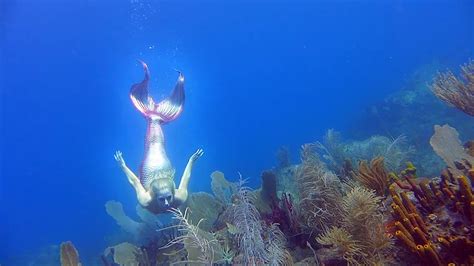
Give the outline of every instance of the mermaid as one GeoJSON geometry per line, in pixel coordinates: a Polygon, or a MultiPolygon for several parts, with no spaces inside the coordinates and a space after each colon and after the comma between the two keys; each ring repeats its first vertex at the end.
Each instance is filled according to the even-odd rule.
{"type": "Polygon", "coordinates": [[[156,104],[148,92],[149,74],[148,68],[145,63],[140,61],[143,67],[145,74],[143,81],[132,86],[130,92],[130,97],[132,102],[135,107],[145,118],[147,122],[147,130],[145,140],[145,154],[139,172],[138,178],[127,166],[121,152],[117,151],[114,156],[119,165],[127,177],[129,182],[135,190],[139,204],[151,212],[156,214],[161,213],[172,208],[176,208],[186,201],[188,194],[188,185],[190,180],[192,168],[194,164],[203,154],[203,150],[199,149],[190,157],[180,181],[178,188],[175,187],[174,177],[175,171],[167,157],[164,145],[164,135],[161,126],[176,119],[182,113],[185,98],[184,89],[184,77],[180,71],[179,76],[176,84],[170,96],[156,104]]]}

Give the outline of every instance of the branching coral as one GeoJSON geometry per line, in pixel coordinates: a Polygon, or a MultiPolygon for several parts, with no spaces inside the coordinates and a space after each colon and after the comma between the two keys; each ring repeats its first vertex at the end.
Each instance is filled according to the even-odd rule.
{"type": "Polygon", "coordinates": [[[388,252],[391,250],[392,242],[390,238],[385,232],[384,224],[385,218],[382,212],[381,202],[382,198],[377,196],[374,191],[362,187],[356,186],[344,197],[342,202],[343,218],[342,226],[351,234],[353,238],[359,241],[361,245],[363,253],[367,255],[363,258],[359,258],[359,261],[370,264],[376,264],[381,262],[385,262],[390,260],[388,252]]]}
{"type": "Polygon", "coordinates": [[[384,163],[384,157],[376,157],[370,162],[370,166],[365,160],[359,162],[359,168],[357,173],[353,173],[353,177],[361,183],[366,187],[375,191],[380,196],[384,196],[387,190],[389,182],[389,176],[385,168],[384,163]]]}
{"type": "Polygon", "coordinates": [[[237,236],[240,254],[243,256],[243,263],[246,265],[257,265],[265,263],[268,259],[264,241],[262,235],[264,233],[260,219],[260,215],[255,206],[253,205],[252,200],[253,195],[248,187],[244,186],[245,180],[240,179],[237,192],[234,196],[236,204],[233,207],[233,224],[237,230],[237,236]]]}
{"type": "Polygon", "coordinates": [[[474,169],[464,170],[471,180],[470,181],[463,175],[456,177],[446,170],[438,181],[417,180],[410,175],[405,175],[406,183],[401,180],[390,186],[390,193],[393,200],[392,207],[396,230],[395,235],[405,248],[417,256],[421,262],[436,265],[444,265],[451,263],[472,265],[474,261],[474,233],[472,227],[474,223],[474,204],[472,186],[474,179],[474,169]]]}
{"type": "Polygon", "coordinates": [[[443,73],[438,73],[433,82],[431,87],[434,94],[442,100],[469,115],[474,116],[474,60],[471,60],[461,67],[461,77],[457,77],[450,71],[443,73]]]}
{"type": "Polygon", "coordinates": [[[358,186],[354,186],[344,197],[341,204],[342,206],[341,214],[342,220],[339,226],[334,226],[318,237],[317,240],[320,244],[326,245],[331,244],[329,251],[343,258],[350,264],[378,265],[388,263],[391,259],[390,252],[392,248],[392,243],[391,239],[385,232],[384,224],[385,218],[381,210],[381,197],[379,197],[371,190],[358,186]]]}
{"type": "Polygon", "coordinates": [[[335,254],[333,256],[342,258],[350,264],[353,265],[357,264],[357,258],[362,257],[365,255],[362,251],[361,244],[357,240],[353,239],[352,235],[343,228],[338,227],[334,227],[325,230],[323,234],[319,235],[316,240],[320,245],[328,246],[331,252],[335,254]]]}
{"type": "Polygon", "coordinates": [[[162,248],[167,248],[176,245],[183,244],[188,253],[188,262],[209,265],[222,261],[224,252],[214,235],[199,228],[199,224],[203,221],[199,221],[197,225],[193,225],[189,218],[189,209],[186,209],[184,213],[177,209],[172,209],[170,212],[172,213],[173,217],[178,223],[176,226],[181,234],[168,243],[168,244],[162,248]]]}
{"type": "Polygon", "coordinates": [[[295,176],[300,199],[299,206],[299,211],[302,225],[305,227],[306,231],[310,231],[317,230],[322,231],[326,224],[336,223],[339,216],[339,204],[342,196],[339,187],[339,179],[333,173],[326,169],[324,163],[320,161],[317,155],[314,151],[315,144],[306,144],[302,146],[301,156],[302,162],[295,176]]]}
{"type": "Polygon", "coordinates": [[[328,163],[332,168],[337,169],[343,164],[346,157],[345,151],[346,147],[342,140],[341,134],[333,129],[329,129],[323,137],[323,140],[320,142],[315,142],[314,144],[318,151],[321,155],[328,163]]]}
{"type": "Polygon", "coordinates": [[[268,257],[267,264],[272,266],[285,265],[292,265],[291,256],[285,248],[286,242],[286,237],[276,224],[271,224],[266,231],[265,235],[266,235],[265,241],[267,256],[268,257]]]}

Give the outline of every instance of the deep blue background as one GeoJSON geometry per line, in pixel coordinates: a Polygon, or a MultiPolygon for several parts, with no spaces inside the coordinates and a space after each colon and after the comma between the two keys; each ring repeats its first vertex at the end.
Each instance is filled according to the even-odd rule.
{"type": "Polygon", "coordinates": [[[273,166],[275,150],[283,144],[290,147],[296,160],[299,145],[319,138],[327,128],[345,129],[353,118],[370,103],[377,101],[400,87],[417,67],[438,60],[453,68],[474,55],[474,6],[472,1],[311,1],[256,1],[221,3],[226,1],[158,1],[144,0],[122,1],[5,1],[0,3],[1,174],[0,183],[0,259],[45,245],[71,239],[82,253],[99,253],[105,245],[104,237],[119,229],[104,211],[104,203],[110,199],[120,200],[132,214],[136,201],[133,191],[112,158],[116,149],[122,150],[129,165],[136,170],[142,157],[145,122],[127,99],[130,84],[140,81],[143,74],[135,59],[142,59],[149,64],[152,76],[152,91],[157,98],[167,94],[175,82],[174,68],[182,70],[186,77],[187,103],[182,117],[165,127],[169,155],[179,176],[189,156],[200,146],[207,152],[196,166],[191,182],[192,191],[209,190],[211,171],[222,169],[230,179],[236,179],[238,171],[258,186],[260,172],[273,166]]]}

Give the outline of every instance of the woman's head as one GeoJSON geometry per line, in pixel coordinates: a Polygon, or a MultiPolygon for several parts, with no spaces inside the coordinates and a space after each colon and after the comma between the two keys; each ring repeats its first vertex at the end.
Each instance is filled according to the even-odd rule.
{"type": "Polygon", "coordinates": [[[153,198],[161,208],[169,208],[174,200],[175,186],[173,179],[169,178],[160,178],[152,181],[150,185],[151,193],[153,198]]]}

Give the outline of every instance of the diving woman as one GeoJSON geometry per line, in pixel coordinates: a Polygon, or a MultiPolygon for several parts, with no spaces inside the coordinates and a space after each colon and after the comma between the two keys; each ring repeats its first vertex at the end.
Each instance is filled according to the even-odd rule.
{"type": "Polygon", "coordinates": [[[168,158],[165,150],[164,135],[161,126],[176,119],[182,113],[185,98],[184,89],[184,77],[179,71],[179,76],[176,84],[170,96],[158,103],[154,102],[153,98],[149,95],[148,86],[150,75],[146,64],[140,61],[143,67],[145,74],[143,81],[133,85],[130,91],[130,97],[132,102],[135,107],[145,118],[147,122],[147,130],[145,140],[145,146],[144,157],[140,169],[138,177],[129,169],[124,160],[121,152],[117,151],[114,156],[119,165],[127,177],[129,182],[135,190],[139,204],[151,212],[157,214],[179,206],[186,201],[188,194],[188,187],[194,163],[203,155],[203,150],[199,149],[190,157],[181,178],[178,188],[176,188],[174,180],[175,169],[172,166],[168,158]]]}

